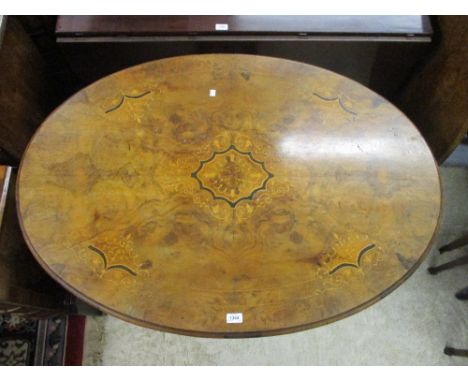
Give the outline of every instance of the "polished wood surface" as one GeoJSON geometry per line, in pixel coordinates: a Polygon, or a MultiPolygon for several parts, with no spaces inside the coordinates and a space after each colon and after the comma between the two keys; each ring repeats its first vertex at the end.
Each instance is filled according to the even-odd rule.
{"type": "Polygon", "coordinates": [[[73,96],[46,120],[31,142],[21,163],[17,196],[23,232],[38,261],[61,283],[81,298],[111,314],[141,325],[184,334],[220,337],[261,336],[295,331],[337,320],[366,307],[394,289],[414,271],[428,249],[438,224],[441,197],[438,170],[430,151],[418,131],[400,111],[372,91],[344,77],[310,65],[268,57],[241,55],[196,55],[160,60],[131,68],[102,79],[73,96]],[[226,323],[228,313],[243,313],[243,323],[226,323]]]}
{"type": "Polygon", "coordinates": [[[239,15],[235,16],[223,15],[197,16],[82,16],[64,15],[58,17],[56,31],[58,36],[94,36],[114,34],[120,34],[128,36],[136,35],[201,34],[217,33],[226,34],[238,33],[279,34],[332,34],[337,33],[354,35],[365,34],[392,35],[429,35],[433,32],[427,16],[411,15],[389,16],[350,16],[346,15],[338,16],[323,16],[313,15],[277,16],[239,15]],[[228,29],[216,30],[216,24],[226,24],[228,29]]]}
{"type": "Polygon", "coordinates": [[[439,27],[438,47],[426,62],[422,65],[403,91],[399,105],[418,127],[429,145],[439,163],[444,162],[460,143],[468,131],[468,109],[466,103],[468,88],[468,16],[438,16],[437,20],[439,27]]]}

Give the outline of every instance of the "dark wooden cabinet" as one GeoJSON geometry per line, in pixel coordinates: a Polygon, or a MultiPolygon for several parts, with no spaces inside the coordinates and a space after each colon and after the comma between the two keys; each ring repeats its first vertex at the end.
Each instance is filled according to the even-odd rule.
{"type": "Polygon", "coordinates": [[[18,165],[21,156],[35,130],[47,115],[50,92],[47,88],[47,82],[44,62],[36,47],[16,17],[3,17],[2,22],[4,30],[3,41],[0,40],[0,164],[18,165]]]}
{"type": "Polygon", "coordinates": [[[83,86],[113,72],[147,61],[178,55],[209,53],[242,53],[286,58],[316,65],[342,74],[367,86],[392,100],[408,78],[415,63],[423,57],[430,45],[432,32],[431,22],[427,16],[58,16],[56,29],[57,41],[68,60],[69,64],[83,86]]]}
{"type": "Polygon", "coordinates": [[[428,58],[418,66],[408,84],[405,88],[398,103],[401,108],[416,124],[428,143],[439,163],[443,162],[455,149],[466,135],[468,131],[468,111],[467,105],[468,83],[468,16],[437,16],[436,47],[428,58]]]}
{"type": "Polygon", "coordinates": [[[241,35],[250,35],[254,36],[269,35],[273,37],[278,35],[291,36],[311,37],[319,35],[328,36],[333,34],[348,35],[404,36],[408,37],[423,36],[431,36],[432,30],[428,17],[422,16],[311,16],[304,15],[286,16],[239,15],[235,16],[223,15],[212,15],[208,16],[59,16],[57,23],[56,32],[60,37],[69,36],[131,36],[144,35],[148,36],[191,35],[195,36],[218,35],[221,40],[230,36],[241,35]]]}

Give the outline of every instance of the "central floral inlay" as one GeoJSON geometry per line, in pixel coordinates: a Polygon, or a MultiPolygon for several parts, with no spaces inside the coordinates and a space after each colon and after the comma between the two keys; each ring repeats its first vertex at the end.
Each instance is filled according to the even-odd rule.
{"type": "Polygon", "coordinates": [[[219,172],[221,173],[215,176],[215,177],[208,180],[210,186],[222,192],[226,191],[227,193],[232,194],[239,195],[243,180],[243,175],[242,168],[237,164],[235,159],[231,156],[226,156],[225,158],[226,162],[219,172]]]}
{"type": "Polygon", "coordinates": [[[264,163],[257,160],[253,157],[251,152],[242,152],[232,144],[227,150],[219,152],[214,152],[209,159],[200,161],[199,168],[191,175],[198,181],[200,188],[207,191],[212,194],[213,198],[226,201],[231,207],[235,207],[241,200],[251,200],[258,191],[265,189],[266,184],[273,175],[266,170],[264,163]]]}

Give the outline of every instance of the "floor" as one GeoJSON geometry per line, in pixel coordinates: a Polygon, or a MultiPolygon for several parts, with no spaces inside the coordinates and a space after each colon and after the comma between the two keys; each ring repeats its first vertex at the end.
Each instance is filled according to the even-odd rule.
{"type": "Polygon", "coordinates": [[[464,208],[466,202],[465,193],[468,188],[468,167],[446,167],[441,167],[444,195],[443,217],[437,241],[432,251],[414,275],[386,298],[367,309],[343,320],[318,328],[293,334],[272,337],[236,340],[223,340],[196,338],[159,332],[139,327],[109,316],[92,317],[88,319],[85,337],[85,365],[468,365],[468,358],[445,356],[442,351],[445,345],[468,348],[468,301],[458,301],[453,296],[455,291],[468,285],[468,266],[446,271],[434,276],[428,274],[427,268],[466,253],[467,249],[463,249],[441,255],[437,252],[438,247],[466,232],[468,225],[468,208],[464,208]]]}

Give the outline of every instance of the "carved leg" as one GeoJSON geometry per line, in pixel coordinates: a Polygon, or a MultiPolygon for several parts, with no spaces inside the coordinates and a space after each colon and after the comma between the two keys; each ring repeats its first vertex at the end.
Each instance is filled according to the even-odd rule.
{"type": "Polygon", "coordinates": [[[439,251],[442,255],[442,253],[456,249],[468,244],[468,233],[457,239],[441,247],[440,247],[439,251]]]}
{"type": "Polygon", "coordinates": [[[438,266],[428,268],[429,273],[434,274],[436,274],[441,271],[453,268],[457,266],[468,264],[468,254],[465,255],[455,260],[451,261],[448,262],[438,266]]]}
{"type": "Polygon", "coordinates": [[[456,298],[460,300],[468,300],[468,286],[458,291],[455,295],[456,298]]]}
{"type": "Polygon", "coordinates": [[[444,349],[444,353],[447,355],[452,356],[457,356],[468,357],[468,349],[458,349],[446,346],[444,349]]]}

